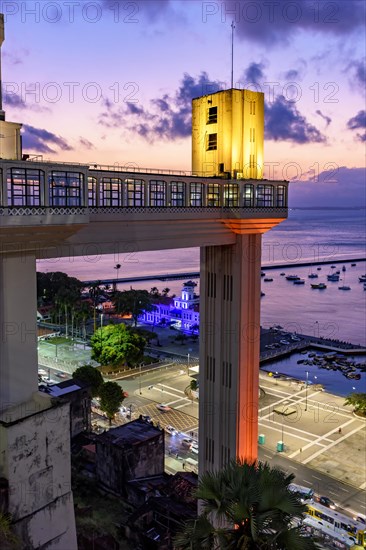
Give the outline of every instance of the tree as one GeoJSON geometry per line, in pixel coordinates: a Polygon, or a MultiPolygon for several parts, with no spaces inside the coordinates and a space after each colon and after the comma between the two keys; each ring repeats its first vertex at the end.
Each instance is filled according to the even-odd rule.
{"type": "Polygon", "coordinates": [[[311,550],[319,548],[312,540],[301,535],[299,527],[294,527],[292,521],[301,520],[306,508],[300,501],[299,497],[289,490],[288,485],[295,479],[293,474],[288,475],[280,470],[259,462],[248,463],[238,460],[231,460],[221,471],[202,474],[196,495],[203,502],[203,513],[195,520],[191,520],[186,523],[183,531],[176,536],[175,543],[177,550],[284,550],[311,550]]]}
{"type": "Polygon", "coordinates": [[[139,316],[146,311],[153,311],[157,307],[153,304],[154,298],[147,290],[138,290],[130,289],[130,290],[119,292],[115,292],[113,298],[112,298],[116,312],[125,315],[132,315],[135,327],[137,325],[137,321],[139,316]]]}
{"type": "Polygon", "coordinates": [[[96,330],[96,312],[97,304],[99,303],[99,299],[102,294],[102,291],[100,287],[101,285],[101,281],[97,281],[97,282],[92,284],[89,290],[89,293],[90,297],[93,301],[93,323],[94,333],[96,330]]]}
{"type": "Polygon", "coordinates": [[[111,425],[112,420],[114,416],[118,411],[124,399],[124,393],[121,387],[115,382],[107,382],[102,384],[99,394],[100,400],[100,408],[106,413],[109,420],[109,425],[111,425]]]}
{"type": "Polygon", "coordinates": [[[177,342],[181,342],[181,344],[182,346],[187,339],[187,336],[183,333],[181,333],[177,335],[175,339],[177,342]]]}
{"type": "Polygon", "coordinates": [[[366,393],[352,393],[347,396],[347,397],[345,401],[344,406],[349,405],[353,406],[355,412],[360,414],[364,416],[366,416],[366,393]]]}
{"type": "Polygon", "coordinates": [[[99,392],[101,387],[103,383],[103,378],[100,372],[97,368],[93,367],[90,365],[86,365],[78,368],[73,372],[72,376],[74,380],[79,380],[85,383],[90,384],[92,397],[99,396],[99,392]]]}
{"type": "Polygon", "coordinates": [[[105,365],[111,365],[115,366],[122,365],[134,366],[142,361],[146,342],[146,340],[135,331],[122,323],[117,325],[108,325],[97,330],[91,338],[92,352],[92,358],[105,365]]]}

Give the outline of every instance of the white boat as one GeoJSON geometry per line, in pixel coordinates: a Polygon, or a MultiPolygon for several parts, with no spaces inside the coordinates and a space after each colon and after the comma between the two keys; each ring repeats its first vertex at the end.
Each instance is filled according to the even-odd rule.
{"type": "Polygon", "coordinates": [[[335,273],[333,273],[328,275],[327,276],[327,280],[333,282],[339,282],[339,275],[335,273]]]}

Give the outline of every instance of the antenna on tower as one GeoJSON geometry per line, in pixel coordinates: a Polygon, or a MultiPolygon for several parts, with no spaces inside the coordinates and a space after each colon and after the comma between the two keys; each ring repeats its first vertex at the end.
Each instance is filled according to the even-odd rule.
{"type": "Polygon", "coordinates": [[[234,30],[235,28],[234,21],[232,21],[231,26],[232,31],[231,48],[231,89],[233,89],[233,74],[234,56],[234,30]]]}

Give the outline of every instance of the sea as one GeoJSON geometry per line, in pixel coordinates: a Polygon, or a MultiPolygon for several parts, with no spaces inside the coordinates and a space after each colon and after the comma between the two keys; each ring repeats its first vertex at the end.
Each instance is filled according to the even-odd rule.
{"type": "MultiPolygon", "coordinates": [[[[280,266],[265,273],[274,280],[265,283],[262,276],[262,290],[265,294],[261,299],[261,325],[266,328],[279,324],[288,331],[340,340],[366,346],[366,292],[357,278],[366,273],[366,209],[356,208],[290,208],[288,218],[263,236],[262,266],[280,266]],[[305,279],[305,285],[294,285],[280,273],[295,274],[305,279]],[[327,282],[327,275],[336,270],[341,270],[341,282],[327,282]],[[312,289],[310,283],[324,282],[328,285],[325,290],[312,289]],[[326,264],[301,266],[300,263],[309,263],[329,260],[336,268],[326,264]],[[344,292],[337,288],[344,283],[352,289],[344,292]],[[318,279],[307,279],[311,271],[318,273],[318,279]],[[352,258],[356,266],[342,262],[352,258]],[[343,264],[347,270],[342,271],[343,264]],[[288,266],[295,263],[295,267],[288,266]]],[[[38,261],[38,271],[62,271],[81,280],[99,280],[115,278],[117,273],[115,267],[117,263],[122,264],[117,276],[126,277],[171,273],[199,272],[199,248],[186,248],[181,249],[147,252],[134,251],[117,255],[89,256],[85,258],[56,258],[38,261]]],[[[155,285],[160,290],[167,287],[175,294],[180,294],[182,281],[153,281],[117,285],[120,290],[132,287],[149,289],[155,285]]],[[[199,294],[199,279],[197,289],[199,294]]]]}

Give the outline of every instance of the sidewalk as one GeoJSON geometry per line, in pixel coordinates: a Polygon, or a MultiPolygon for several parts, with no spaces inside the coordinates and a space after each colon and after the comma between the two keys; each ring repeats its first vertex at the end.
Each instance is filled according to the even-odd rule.
{"type": "Polygon", "coordinates": [[[366,420],[353,415],[352,407],[344,406],[345,398],[333,395],[313,386],[306,387],[302,384],[279,379],[274,379],[260,372],[260,385],[265,394],[261,393],[259,404],[259,432],[264,438],[264,443],[260,446],[275,452],[280,441],[284,442],[284,450],[281,454],[293,460],[307,465],[314,469],[362,489],[366,489],[366,466],[365,462],[366,446],[366,420]]]}

